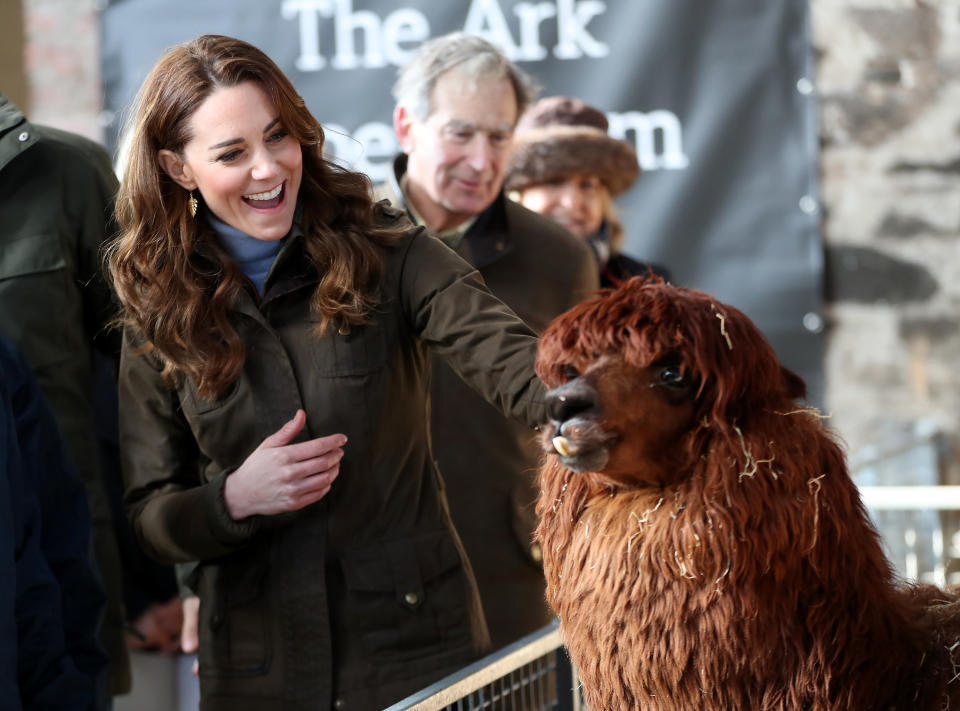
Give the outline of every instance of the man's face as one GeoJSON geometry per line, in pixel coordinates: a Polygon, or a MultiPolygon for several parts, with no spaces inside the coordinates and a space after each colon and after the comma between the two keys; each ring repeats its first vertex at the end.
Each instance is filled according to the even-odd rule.
{"type": "Polygon", "coordinates": [[[455,69],[439,77],[433,89],[431,115],[423,122],[417,122],[399,107],[396,125],[402,149],[408,154],[408,198],[434,231],[449,229],[480,213],[494,201],[501,188],[517,116],[516,98],[510,79],[485,77],[474,80],[465,77],[455,69]]]}

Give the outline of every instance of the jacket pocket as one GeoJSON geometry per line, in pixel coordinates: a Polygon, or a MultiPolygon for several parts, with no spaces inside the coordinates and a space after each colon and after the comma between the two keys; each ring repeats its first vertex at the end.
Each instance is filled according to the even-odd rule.
{"type": "Polygon", "coordinates": [[[202,415],[222,407],[232,400],[240,388],[240,382],[243,377],[242,373],[232,383],[227,386],[223,392],[212,398],[204,398],[199,395],[193,381],[189,377],[184,378],[182,402],[185,412],[202,415]]]}
{"type": "Polygon", "coordinates": [[[177,392],[182,412],[188,424],[203,458],[199,472],[203,481],[208,481],[227,468],[238,468],[250,452],[258,445],[262,438],[258,433],[256,415],[251,388],[245,374],[242,374],[221,393],[210,399],[202,398],[198,395],[192,379],[185,377],[177,392]]]}
{"type": "Polygon", "coordinates": [[[220,559],[217,563],[204,563],[198,567],[197,572],[200,601],[199,672],[201,676],[216,678],[253,676],[263,674],[268,670],[271,661],[270,608],[266,592],[266,571],[264,557],[259,554],[251,556],[249,550],[220,559]]]}
{"type": "Polygon", "coordinates": [[[325,336],[315,342],[312,348],[313,359],[319,375],[323,377],[344,377],[368,375],[381,369],[387,361],[388,339],[388,330],[385,324],[378,322],[339,329],[331,328],[325,336]]]}
{"type": "Polygon", "coordinates": [[[5,313],[0,319],[0,327],[21,349],[35,371],[54,370],[79,356],[78,349],[84,348],[80,326],[84,317],[80,289],[65,255],[58,236],[54,233],[34,233],[10,239],[8,235],[0,235],[0,301],[4,303],[5,313]],[[77,329],[63,329],[64,319],[77,321],[77,329]]]}
{"type": "Polygon", "coordinates": [[[65,269],[67,264],[62,252],[58,235],[51,234],[30,234],[9,240],[0,240],[0,280],[49,272],[65,269]]]}
{"type": "Polygon", "coordinates": [[[341,560],[347,591],[347,611],[367,653],[377,659],[412,659],[473,644],[469,607],[470,587],[458,550],[447,532],[438,532],[411,539],[391,541],[372,547],[347,552],[341,560]]]}

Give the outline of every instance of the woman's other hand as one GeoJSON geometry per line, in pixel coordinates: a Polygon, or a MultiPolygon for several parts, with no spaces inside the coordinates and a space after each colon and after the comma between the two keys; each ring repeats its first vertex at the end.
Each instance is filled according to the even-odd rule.
{"type": "Polygon", "coordinates": [[[238,469],[227,477],[224,487],[224,496],[229,513],[236,521],[255,514],[270,515],[297,510],[317,501],[326,495],[339,472],[339,463],[343,455],[342,447],[346,442],[346,435],[335,434],[299,443],[290,444],[306,423],[305,411],[299,409],[293,418],[275,433],[266,438],[238,469]]]}

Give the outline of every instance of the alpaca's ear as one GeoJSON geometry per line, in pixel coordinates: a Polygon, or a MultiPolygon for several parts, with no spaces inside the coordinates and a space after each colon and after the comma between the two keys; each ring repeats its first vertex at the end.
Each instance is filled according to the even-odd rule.
{"type": "Polygon", "coordinates": [[[793,399],[801,399],[805,397],[807,390],[806,385],[802,378],[788,369],[781,366],[781,372],[788,395],[793,399]]]}

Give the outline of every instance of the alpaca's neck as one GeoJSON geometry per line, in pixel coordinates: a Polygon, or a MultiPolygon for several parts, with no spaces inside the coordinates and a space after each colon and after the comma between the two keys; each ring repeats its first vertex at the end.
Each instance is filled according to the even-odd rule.
{"type": "Polygon", "coordinates": [[[561,619],[571,653],[579,667],[591,708],[640,708],[653,710],[754,708],[759,709],[872,709],[897,704],[910,690],[925,651],[910,629],[917,612],[892,585],[888,568],[869,525],[851,511],[857,530],[833,531],[827,517],[820,518],[816,538],[782,525],[773,511],[766,520],[742,519],[724,507],[706,508],[673,492],[642,492],[590,495],[572,486],[562,491],[544,493],[539,534],[544,547],[549,599],[561,619]],[[830,546],[837,560],[829,571],[805,547],[830,546]]]}

